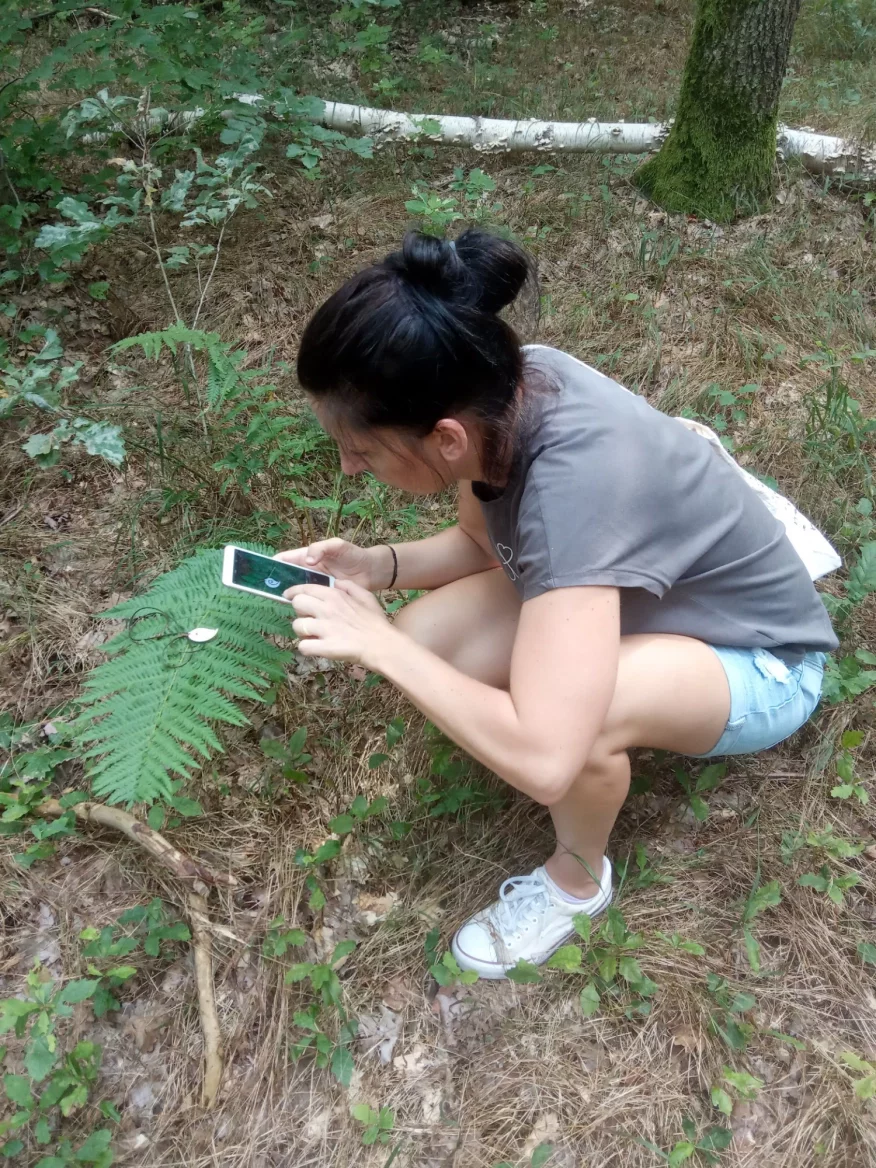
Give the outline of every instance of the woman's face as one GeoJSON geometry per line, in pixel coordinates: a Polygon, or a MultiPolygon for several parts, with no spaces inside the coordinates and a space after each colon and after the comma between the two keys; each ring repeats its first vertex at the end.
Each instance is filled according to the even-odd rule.
{"type": "Polygon", "coordinates": [[[323,428],[337,444],[343,473],[351,476],[367,471],[381,482],[412,494],[423,495],[439,492],[452,482],[469,477],[472,447],[467,427],[455,419],[442,419],[430,435],[420,439],[395,428],[377,427],[362,429],[339,423],[337,416],[322,404],[310,398],[310,405],[323,428]]]}

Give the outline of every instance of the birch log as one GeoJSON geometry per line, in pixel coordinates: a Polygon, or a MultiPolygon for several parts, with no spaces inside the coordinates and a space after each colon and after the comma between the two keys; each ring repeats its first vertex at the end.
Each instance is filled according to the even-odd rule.
{"type": "MultiPolygon", "coordinates": [[[[580,122],[562,122],[531,119],[513,120],[440,114],[414,114],[345,103],[327,101],[315,122],[350,135],[364,135],[373,138],[377,147],[390,141],[417,140],[469,147],[479,152],[576,152],[628,154],[649,154],[659,149],[670,130],[669,124],[617,122],[600,122],[593,118],[580,122]]],[[[846,175],[859,181],[876,179],[876,146],[818,133],[805,127],[797,129],[779,125],[776,151],[782,159],[798,158],[808,171],[828,175],[846,175]]],[[[152,113],[129,126],[113,125],[110,132],[135,131],[146,135],[168,129],[183,131],[203,117],[205,110],[198,108],[168,116],[164,111],[152,113]]],[[[87,145],[107,141],[108,132],[89,132],[80,139],[87,145]]],[[[238,94],[237,101],[252,106],[262,105],[264,99],[258,94],[238,94]]],[[[265,112],[270,112],[270,103],[266,103],[265,112]]]]}
{"type": "MultiPolygon", "coordinates": [[[[516,151],[645,154],[658,150],[669,132],[669,124],[617,122],[599,122],[593,118],[577,123],[535,120],[512,120],[432,114],[418,115],[335,102],[326,102],[320,123],[346,133],[372,136],[376,143],[405,139],[439,141],[447,145],[468,146],[482,152],[509,152],[516,151]]],[[[798,157],[808,170],[822,174],[853,174],[858,177],[876,177],[876,148],[834,136],[820,134],[806,128],[796,129],[781,125],[778,132],[777,153],[784,159],[798,157]]]]}

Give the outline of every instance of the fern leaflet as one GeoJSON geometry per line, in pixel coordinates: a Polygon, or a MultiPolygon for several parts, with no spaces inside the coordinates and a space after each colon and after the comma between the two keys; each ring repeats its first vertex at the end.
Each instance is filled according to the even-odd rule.
{"type": "Polygon", "coordinates": [[[290,635],[291,610],[270,600],[228,588],[221,583],[222,551],[201,551],[158,579],[148,592],[100,614],[106,619],[127,618],[129,625],[106,645],[108,659],[93,669],[86,680],[73,733],[82,753],[95,795],[113,803],[150,803],[171,797],[171,775],[186,778],[222,747],[213,728],[215,723],[247,724],[239,703],[261,699],[268,686],[283,679],[291,653],[278,648],[265,637],[290,635]],[[220,630],[214,639],[195,647],[184,634],[201,626],[220,630]]]}

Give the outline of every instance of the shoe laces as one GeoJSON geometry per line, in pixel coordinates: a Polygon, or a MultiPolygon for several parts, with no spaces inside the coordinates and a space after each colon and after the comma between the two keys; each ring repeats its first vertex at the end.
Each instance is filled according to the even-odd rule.
{"type": "Polygon", "coordinates": [[[493,916],[502,933],[513,933],[519,929],[524,920],[536,920],[540,911],[550,903],[550,897],[543,878],[535,874],[510,878],[504,882],[499,892],[499,899],[495,906],[493,916]]]}

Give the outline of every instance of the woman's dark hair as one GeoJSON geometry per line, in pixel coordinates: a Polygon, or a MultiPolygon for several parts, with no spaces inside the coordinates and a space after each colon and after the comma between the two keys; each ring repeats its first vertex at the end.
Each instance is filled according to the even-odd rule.
{"type": "Polygon", "coordinates": [[[396,427],[424,437],[441,418],[468,413],[483,424],[485,465],[495,464],[509,427],[523,374],[524,357],[516,331],[498,315],[528,285],[537,288],[534,263],[521,246],[479,229],[467,229],[454,243],[413,231],[405,236],[401,250],[353,276],[317,310],[304,331],[296,368],[302,388],[314,397],[333,401],[353,427],[396,427]]]}

